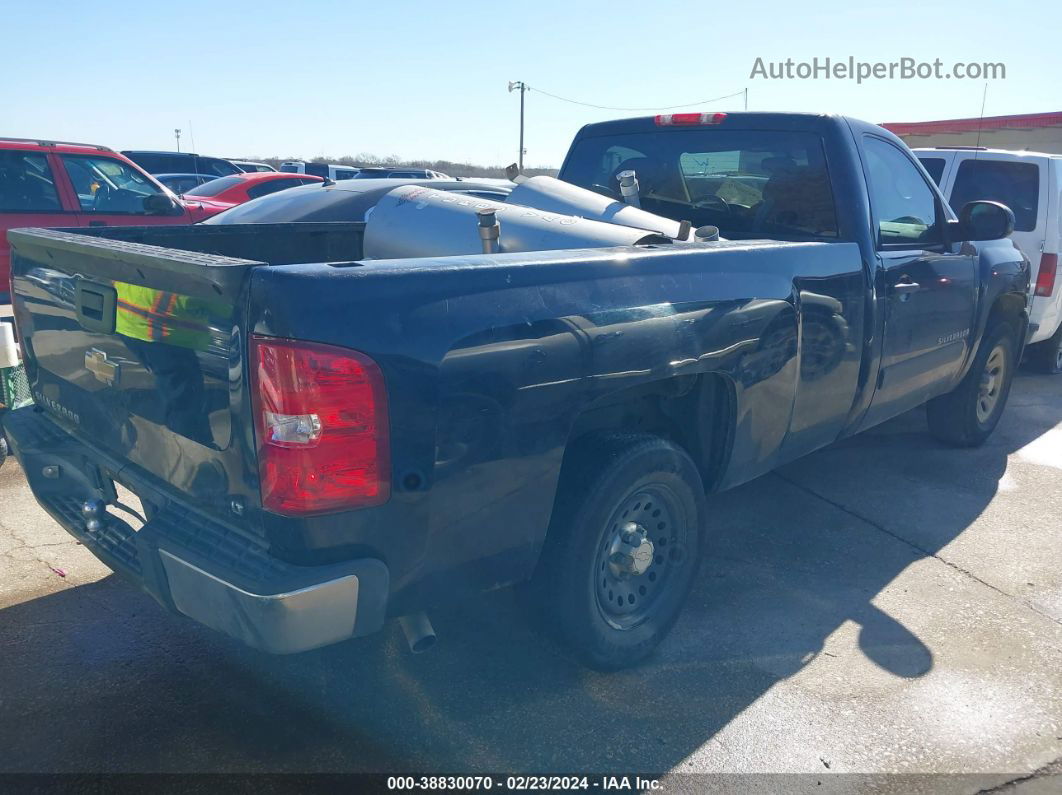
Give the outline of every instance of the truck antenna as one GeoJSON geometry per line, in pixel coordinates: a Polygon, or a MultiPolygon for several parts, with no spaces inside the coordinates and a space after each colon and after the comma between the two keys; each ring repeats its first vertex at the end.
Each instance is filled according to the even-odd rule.
{"type": "Polygon", "coordinates": [[[980,150],[981,136],[981,132],[984,115],[988,84],[986,80],[983,91],[982,102],[980,114],[978,121],[977,137],[976,142],[976,148],[974,156],[974,160],[976,160],[980,150]]]}

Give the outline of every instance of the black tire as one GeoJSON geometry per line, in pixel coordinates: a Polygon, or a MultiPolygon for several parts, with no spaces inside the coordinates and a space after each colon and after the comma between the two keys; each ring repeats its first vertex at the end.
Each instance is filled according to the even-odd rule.
{"type": "Polygon", "coordinates": [[[1043,373],[1052,374],[1062,373],[1062,325],[1051,338],[1029,346],[1027,356],[1028,363],[1036,370],[1043,373]]]}
{"type": "Polygon", "coordinates": [[[927,415],[930,432],[941,441],[956,447],[975,447],[984,443],[998,423],[1006,404],[1016,367],[1017,339],[1014,327],[1002,321],[987,331],[969,371],[953,391],[927,402],[927,415]],[[1001,364],[1002,369],[997,371],[994,367],[1001,364]]]}
{"type": "Polygon", "coordinates": [[[673,626],[689,593],[705,544],[705,499],[702,479],[687,452],[660,437],[644,435],[611,435],[583,439],[567,454],[545,546],[528,593],[551,630],[589,666],[601,670],[614,670],[634,665],[648,656],[673,626]]]}

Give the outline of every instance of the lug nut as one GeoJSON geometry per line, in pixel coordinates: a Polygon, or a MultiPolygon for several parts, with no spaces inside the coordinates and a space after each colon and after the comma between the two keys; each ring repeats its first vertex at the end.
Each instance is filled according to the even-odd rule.
{"type": "Polygon", "coordinates": [[[96,499],[83,501],[81,508],[82,514],[87,517],[94,517],[99,515],[103,509],[103,505],[102,501],[96,499]]]}

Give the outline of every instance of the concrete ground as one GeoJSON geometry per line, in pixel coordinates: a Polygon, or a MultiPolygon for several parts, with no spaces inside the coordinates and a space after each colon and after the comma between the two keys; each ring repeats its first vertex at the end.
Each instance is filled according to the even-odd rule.
{"type": "Polygon", "coordinates": [[[676,789],[747,789],[915,791],[1056,791],[1062,764],[1062,378],[1022,374],[997,434],[980,450],[944,449],[927,436],[923,412],[914,412],[710,501],[717,545],[674,632],[648,665],[605,676],[582,669],[526,623],[514,594],[500,591],[433,617],[441,642],[427,655],[410,656],[396,626],[370,638],[294,657],[266,657],[163,611],[149,598],[111,574],[37,508],[15,463],[0,468],[0,771],[141,772],[159,771],[616,772],[665,774],[676,789]],[[707,774],[800,773],[802,778],[696,777],[707,774]],[[846,773],[917,775],[853,779],[846,773]]]}

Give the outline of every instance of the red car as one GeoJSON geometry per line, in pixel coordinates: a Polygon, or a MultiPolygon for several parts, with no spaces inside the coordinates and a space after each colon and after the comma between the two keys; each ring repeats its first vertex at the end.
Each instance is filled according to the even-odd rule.
{"type": "Polygon", "coordinates": [[[322,177],[310,175],[273,172],[250,172],[221,177],[205,183],[183,194],[183,199],[188,203],[196,203],[201,205],[205,211],[212,215],[253,199],[293,187],[324,181],[322,177]]]}
{"type": "Polygon", "coordinates": [[[212,215],[216,210],[182,202],[133,162],[107,147],[82,144],[0,138],[0,304],[9,303],[10,255],[6,234],[9,229],[24,227],[79,227],[113,225],[190,224],[212,215]]]}

